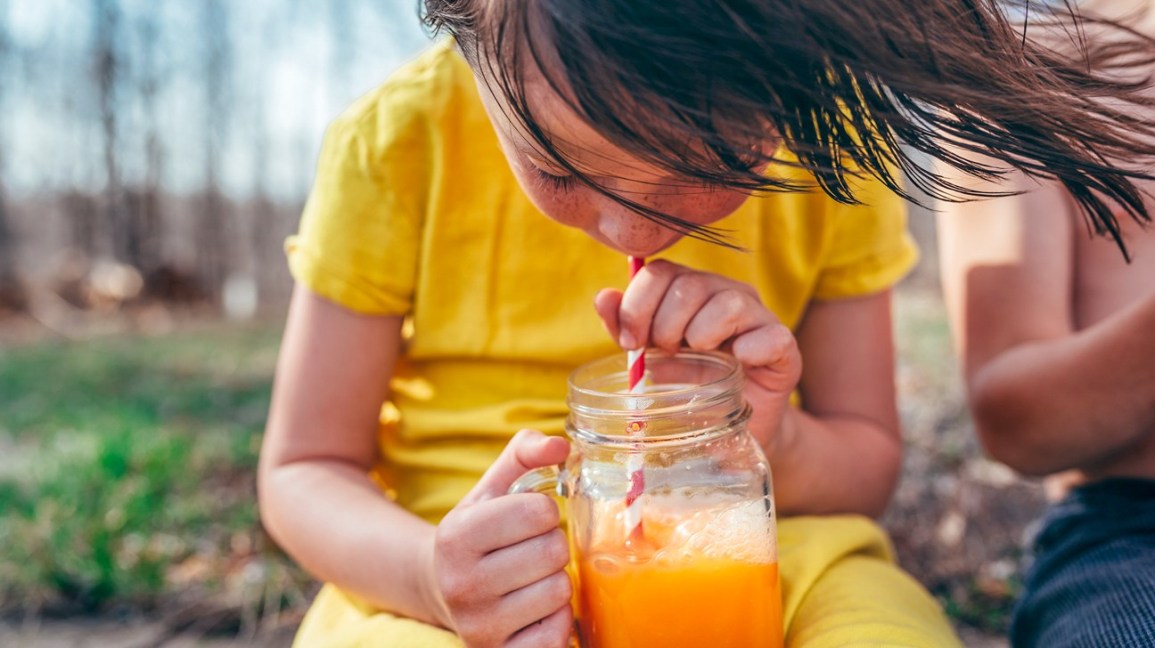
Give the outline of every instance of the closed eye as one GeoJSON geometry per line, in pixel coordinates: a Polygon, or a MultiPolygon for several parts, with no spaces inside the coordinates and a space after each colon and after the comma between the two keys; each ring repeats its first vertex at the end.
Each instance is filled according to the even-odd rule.
{"type": "Polygon", "coordinates": [[[534,165],[529,165],[533,175],[542,186],[547,189],[551,189],[556,192],[568,192],[576,186],[576,178],[571,175],[556,175],[547,172],[534,165]]]}

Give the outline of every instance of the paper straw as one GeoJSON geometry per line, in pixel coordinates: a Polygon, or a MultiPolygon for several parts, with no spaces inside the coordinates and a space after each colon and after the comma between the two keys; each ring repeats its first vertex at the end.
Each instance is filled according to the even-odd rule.
{"type": "MultiPolygon", "coordinates": [[[[640,440],[633,451],[627,453],[627,469],[629,484],[626,496],[625,522],[629,540],[640,541],[644,536],[642,517],[642,507],[641,496],[646,488],[643,469],[644,456],[641,450],[640,439],[644,438],[645,422],[640,420],[630,421],[628,428],[629,435],[640,440]]],[[[641,394],[645,392],[645,348],[627,351],[628,373],[628,391],[632,394],[641,394]]],[[[629,260],[630,276],[631,281],[644,264],[644,259],[630,256],[629,260]]],[[[630,408],[635,409],[642,409],[646,406],[641,398],[630,399],[630,408]]]]}

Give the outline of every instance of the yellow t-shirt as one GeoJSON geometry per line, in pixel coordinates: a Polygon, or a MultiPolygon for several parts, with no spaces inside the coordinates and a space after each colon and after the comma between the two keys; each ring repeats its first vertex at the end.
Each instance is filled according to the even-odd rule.
{"type": "MultiPolygon", "coordinates": [[[[393,381],[392,401],[381,409],[379,477],[402,507],[435,522],[468,491],[516,431],[525,427],[562,434],[567,376],[578,364],[620,351],[605,332],[591,305],[597,290],[624,286],[628,277],[625,258],[576,230],[561,226],[539,212],[522,192],[507,164],[481,103],[470,68],[446,40],[398,71],[385,85],[360,100],[329,128],[299,232],[287,245],[296,280],[317,294],[359,313],[410,316],[412,325],[393,381]]],[[[856,297],[889,288],[913,265],[917,252],[905,229],[905,211],[901,200],[875,182],[859,191],[868,206],[844,206],[818,192],[755,196],[716,226],[730,230],[745,253],[690,239],[680,240],[660,257],[748,283],[758,290],[765,304],[788,326],[796,327],[810,301],[856,297]]]]}

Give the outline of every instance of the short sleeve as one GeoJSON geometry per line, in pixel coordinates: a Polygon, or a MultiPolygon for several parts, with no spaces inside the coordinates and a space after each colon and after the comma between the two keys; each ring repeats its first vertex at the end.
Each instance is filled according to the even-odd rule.
{"type": "Polygon", "coordinates": [[[882,291],[893,286],[913,268],[918,259],[917,247],[907,229],[907,213],[905,200],[877,182],[871,182],[869,186],[855,192],[864,205],[846,205],[835,203],[831,205],[831,237],[823,268],[818,279],[814,295],[815,299],[836,299],[863,296],[882,291]]]}
{"type": "Polygon", "coordinates": [[[330,126],[325,136],[314,182],[296,235],[287,239],[286,250],[293,279],[318,295],[354,311],[371,315],[404,315],[411,310],[416,277],[425,197],[429,187],[427,122],[418,109],[421,103],[410,86],[392,81],[357,104],[330,126]]]}

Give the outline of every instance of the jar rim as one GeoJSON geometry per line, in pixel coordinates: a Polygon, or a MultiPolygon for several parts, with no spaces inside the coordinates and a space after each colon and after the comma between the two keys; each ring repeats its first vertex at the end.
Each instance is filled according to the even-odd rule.
{"type": "MultiPolygon", "coordinates": [[[[650,366],[650,373],[654,364],[673,360],[697,362],[704,365],[709,364],[724,368],[725,373],[709,381],[673,389],[649,392],[645,394],[646,399],[656,396],[679,395],[721,385],[741,378],[741,366],[733,356],[719,351],[702,351],[686,349],[672,352],[654,348],[645,350],[646,361],[650,366]]],[[[571,372],[567,380],[570,393],[571,408],[574,393],[593,398],[628,398],[637,396],[619,390],[607,391],[578,385],[579,376],[600,370],[604,375],[612,377],[624,377],[628,375],[626,354],[615,354],[585,364],[571,372]]]]}
{"type": "Polygon", "coordinates": [[[697,443],[727,434],[742,432],[753,411],[748,404],[744,405],[726,421],[717,425],[703,428],[688,429],[680,432],[656,435],[650,434],[634,436],[625,433],[617,434],[608,434],[579,427],[567,420],[566,433],[574,440],[601,446],[615,446],[654,449],[697,443]]]}
{"type": "Polygon", "coordinates": [[[675,352],[650,349],[646,351],[647,375],[656,381],[645,393],[628,392],[628,368],[625,353],[607,357],[583,365],[570,374],[567,402],[570,410],[569,424],[575,434],[603,443],[673,440],[716,433],[727,428],[746,406],[741,394],[744,377],[741,366],[733,356],[717,351],[680,350],[675,352]],[[689,415],[706,425],[671,433],[666,422],[689,415]],[[639,434],[626,432],[627,426],[639,422],[649,429],[639,434]],[[614,428],[623,430],[622,434],[605,432],[614,428]]]}

